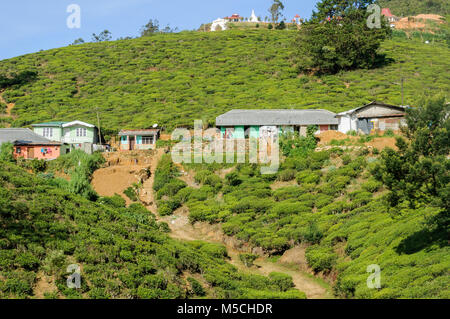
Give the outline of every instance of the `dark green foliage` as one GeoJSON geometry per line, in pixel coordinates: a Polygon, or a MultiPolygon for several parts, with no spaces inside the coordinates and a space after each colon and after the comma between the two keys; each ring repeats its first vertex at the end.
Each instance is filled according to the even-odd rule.
{"type": "Polygon", "coordinates": [[[250,267],[253,266],[253,262],[258,258],[258,255],[246,253],[242,253],[244,254],[239,254],[239,257],[242,262],[246,267],[250,267]]]}
{"type": "Polygon", "coordinates": [[[363,68],[372,68],[380,64],[383,57],[377,53],[382,41],[392,33],[388,24],[383,18],[381,28],[368,28],[367,21],[370,14],[366,9],[374,0],[356,1],[322,0],[317,5],[318,12],[314,12],[312,18],[302,25],[297,41],[298,55],[298,63],[300,70],[305,72],[334,73],[344,70],[363,68]]]}
{"type": "Polygon", "coordinates": [[[193,294],[197,296],[205,296],[206,293],[204,289],[200,283],[195,279],[191,277],[188,277],[187,280],[189,283],[191,287],[193,294]]]}
{"type": "Polygon", "coordinates": [[[279,288],[279,290],[283,292],[286,291],[295,286],[292,280],[292,277],[283,273],[273,272],[269,274],[269,277],[272,283],[279,288]]]}
{"type": "Polygon", "coordinates": [[[312,152],[316,148],[317,142],[313,132],[318,131],[316,126],[309,126],[307,129],[307,137],[301,136],[296,132],[294,133],[281,134],[280,139],[280,148],[284,156],[306,156],[312,152]]]}
{"type": "Polygon", "coordinates": [[[136,191],[133,187],[128,187],[127,189],[122,192],[132,201],[138,201],[138,197],[136,191]]]}
{"type": "Polygon", "coordinates": [[[5,142],[0,145],[0,162],[7,162],[11,163],[15,162],[14,156],[13,155],[14,151],[14,147],[12,143],[5,142]]]}
{"type": "Polygon", "coordinates": [[[307,248],[305,255],[309,265],[315,272],[326,271],[330,271],[336,263],[337,255],[333,252],[331,248],[327,247],[321,247],[311,246],[307,248]]]}
{"type": "Polygon", "coordinates": [[[34,71],[24,71],[17,74],[12,74],[12,75],[8,77],[3,75],[0,75],[0,89],[2,89],[13,86],[20,86],[25,84],[36,80],[37,78],[38,73],[34,71]]]}
{"type": "Polygon", "coordinates": [[[374,170],[374,175],[385,184],[389,191],[388,200],[392,208],[413,208],[418,207],[423,203],[433,206],[441,207],[448,211],[450,207],[450,193],[449,189],[450,181],[449,173],[450,161],[448,157],[450,150],[450,120],[448,116],[450,108],[443,97],[436,97],[426,100],[419,101],[420,107],[408,109],[406,119],[408,127],[403,130],[409,142],[407,142],[402,138],[397,138],[398,152],[388,148],[381,154],[382,161],[374,170]]]}

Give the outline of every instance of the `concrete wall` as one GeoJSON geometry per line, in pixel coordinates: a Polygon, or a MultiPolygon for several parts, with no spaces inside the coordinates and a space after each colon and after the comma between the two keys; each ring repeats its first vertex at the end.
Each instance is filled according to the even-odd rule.
{"type": "Polygon", "coordinates": [[[59,146],[44,146],[32,145],[28,146],[14,146],[14,158],[22,157],[26,159],[42,159],[47,160],[54,159],[58,158],[61,154],[60,155],[61,147],[59,146]],[[46,152],[41,152],[44,150],[46,152]]]}
{"type": "MultiPolygon", "coordinates": [[[[135,141],[133,150],[146,150],[155,149],[156,147],[157,136],[153,136],[153,144],[143,144],[143,136],[136,135],[135,137],[135,141]]],[[[130,150],[130,146],[129,137],[127,136],[121,136],[120,139],[120,145],[119,149],[124,151],[126,150],[130,150]]]]}

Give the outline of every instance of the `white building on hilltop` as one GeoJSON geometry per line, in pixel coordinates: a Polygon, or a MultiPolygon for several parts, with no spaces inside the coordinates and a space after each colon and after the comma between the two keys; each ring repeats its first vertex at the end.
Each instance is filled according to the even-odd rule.
{"type": "Polygon", "coordinates": [[[214,20],[211,26],[211,31],[220,31],[227,30],[228,26],[227,28],[228,21],[225,19],[217,18],[219,19],[214,20]]]}
{"type": "Polygon", "coordinates": [[[249,22],[258,22],[258,18],[255,14],[254,10],[252,10],[252,12],[251,16],[249,20],[249,22]]]}

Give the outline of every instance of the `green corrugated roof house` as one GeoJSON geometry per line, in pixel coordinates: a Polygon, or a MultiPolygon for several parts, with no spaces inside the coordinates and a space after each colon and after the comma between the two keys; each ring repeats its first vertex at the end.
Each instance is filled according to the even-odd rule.
{"type": "Polygon", "coordinates": [[[94,125],[80,121],[65,122],[59,121],[53,121],[55,122],[50,122],[34,124],[32,126],[35,133],[44,137],[50,140],[59,142],[71,145],[74,148],[81,148],[83,144],[87,143],[92,144],[96,144],[99,142],[97,129],[94,125]]]}

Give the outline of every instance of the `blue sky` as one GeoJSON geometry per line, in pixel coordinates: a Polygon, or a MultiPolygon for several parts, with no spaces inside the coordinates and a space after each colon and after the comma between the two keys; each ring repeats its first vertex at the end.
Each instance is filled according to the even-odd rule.
{"type": "MultiPolygon", "coordinates": [[[[81,37],[86,41],[90,41],[92,33],[98,33],[106,29],[112,32],[113,39],[128,36],[137,36],[141,26],[147,23],[149,19],[158,19],[161,26],[177,27],[181,30],[190,30],[197,29],[202,23],[211,22],[219,17],[229,16],[234,13],[249,17],[253,8],[255,13],[263,18],[268,15],[268,9],[273,0],[127,0],[15,0],[2,3],[0,14],[0,60],[38,51],[65,46],[71,43],[76,39],[81,37]],[[66,24],[67,17],[71,14],[66,12],[67,8],[71,4],[78,4],[81,9],[81,29],[69,29],[66,24]]],[[[284,16],[290,20],[296,14],[308,18],[315,7],[316,0],[284,0],[285,7],[284,16]]]]}

